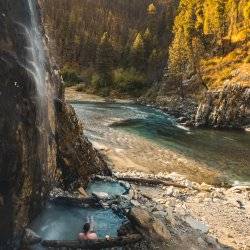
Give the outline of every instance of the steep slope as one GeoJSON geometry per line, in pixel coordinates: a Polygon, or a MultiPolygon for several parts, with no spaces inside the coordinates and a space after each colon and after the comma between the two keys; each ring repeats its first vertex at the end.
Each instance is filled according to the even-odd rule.
{"type": "Polygon", "coordinates": [[[249,1],[242,0],[238,1],[232,0],[195,0],[189,1],[185,0],[181,0],[179,4],[177,14],[175,18],[173,33],[174,37],[171,45],[169,49],[169,57],[168,66],[162,80],[154,85],[142,99],[149,100],[159,106],[169,106],[172,111],[180,116],[184,116],[197,126],[204,126],[222,128],[241,128],[249,125],[249,101],[250,73],[249,52],[250,46],[249,37],[250,25],[249,27],[250,7],[249,1]],[[201,101],[197,116],[196,114],[197,108],[201,101]],[[220,112],[226,114],[221,116],[220,112]],[[243,98],[241,93],[245,93],[243,98]],[[238,101],[239,105],[234,105],[238,101]],[[203,111],[207,113],[202,114],[203,111]]]}
{"type": "Polygon", "coordinates": [[[63,184],[62,187],[73,187],[85,184],[90,174],[107,170],[106,165],[99,153],[93,149],[91,145],[83,135],[81,128],[75,115],[64,103],[61,82],[56,66],[52,64],[48,56],[42,34],[44,33],[40,20],[39,9],[36,1],[13,0],[0,2],[0,124],[0,249],[17,249],[20,243],[23,229],[40,210],[52,186],[63,184]],[[67,142],[67,150],[61,149],[65,147],[65,142],[61,139],[73,127],[77,128],[69,132],[71,137],[67,142]],[[65,174],[65,168],[74,166],[71,171],[74,178],[65,174]],[[54,105],[58,103],[58,99],[63,108],[58,110],[54,105]],[[62,163],[61,159],[67,159],[67,166],[62,163]]]}

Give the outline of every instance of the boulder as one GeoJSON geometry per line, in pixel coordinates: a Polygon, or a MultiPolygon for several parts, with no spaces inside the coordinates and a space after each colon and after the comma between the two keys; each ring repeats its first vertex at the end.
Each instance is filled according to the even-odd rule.
{"type": "Polygon", "coordinates": [[[141,232],[144,236],[149,238],[154,241],[168,241],[171,239],[171,235],[165,223],[161,220],[157,218],[145,210],[140,208],[134,207],[134,209],[133,207],[128,215],[128,216],[131,222],[136,228],[139,232],[141,232]]]}

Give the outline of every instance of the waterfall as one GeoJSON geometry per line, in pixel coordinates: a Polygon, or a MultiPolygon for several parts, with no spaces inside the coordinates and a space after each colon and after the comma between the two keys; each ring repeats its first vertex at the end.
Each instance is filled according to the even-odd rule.
{"type": "Polygon", "coordinates": [[[40,176],[45,176],[47,172],[48,156],[48,133],[50,125],[49,124],[48,110],[49,102],[49,86],[47,86],[46,75],[46,69],[45,67],[47,59],[45,55],[45,47],[43,41],[43,36],[40,30],[41,27],[40,22],[40,18],[38,12],[37,0],[27,0],[27,10],[29,17],[28,22],[24,23],[25,24],[19,22],[17,23],[21,30],[21,34],[25,39],[25,44],[24,51],[22,59],[22,63],[26,70],[32,78],[35,85],[36,108],[36,124],[39,132],[37,150],[38,154],[37,156],[40,167],[36,168],[36,174],[33,175],[39,178],[35,181],[39,181],[40,176]]]}
{"type": "Polygon", "coordinates": [[[45,69],[45,61],[44,48],[42,40],[42,36],[39,28],[40,26],[38,21],[38,17],[34,0],[28,0],[28,5],[30,16],[30,22],[29,26],[24,28],[25,32],[26,40],[27,38],[28,47],[26,47],[26,67],[27,71],[31,74],[35,81],[37,94],[40,99],[42,99],[47,96],[46,92],[45,69]]]}

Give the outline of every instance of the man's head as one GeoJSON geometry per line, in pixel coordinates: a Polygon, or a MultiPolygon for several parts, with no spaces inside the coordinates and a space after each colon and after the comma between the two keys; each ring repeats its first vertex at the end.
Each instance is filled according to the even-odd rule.
{"type": "Polygon", "coordinates": [[[83,227],[83,231],[86,235],[87,231],[88,233],[90,229],[90,223],[85,223],[83,227]]]}

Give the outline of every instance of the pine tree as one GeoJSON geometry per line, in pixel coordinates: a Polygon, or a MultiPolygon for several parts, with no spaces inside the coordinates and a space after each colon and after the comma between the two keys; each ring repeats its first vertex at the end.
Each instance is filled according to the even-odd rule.
{"type": "Polygon", "coordinates": [[[164,60],[163,57],[167,57],[162,52],[154,48],[149,58],[148,63],[148,77],[149,81],[160,80],[161,74],[162,76],[163,64],[164,60]]]}
{"type": "Polygon", "coordinates": [[[109,37],[107,32],[105,32],[102,37],[97,49],[96,56],[96,70],[100,78],[99,87],[107,87],[112,84],[112,69],[113,63],[112,59],[113,49],[111,44],[109,40],[109,37]]]}
{"type": "Polygon", "coordinates": [[[132,66],[138,70],[141,71],[145,70],[146,65],[145,61],[145,57],[144,42],[141,34],[139,33],[138,33],[133,43],[131,50],[131,56],[132,66]]]}
{"type": "Polygon", "coordinates": [[[147,28],[143,35],[144,48],[145,54],[145,58],[148,59],[152,51],[154,46],[153,43],[153,37],[149,29],[150,28],[147,28]]]}
{"type": "Polygon", "coordinates": [[[153,15],[157,14],[156,13],[156,8],[154,4],[152,2],[148,7],[147,12],[148,10],[148,14],[153,15]]]}

